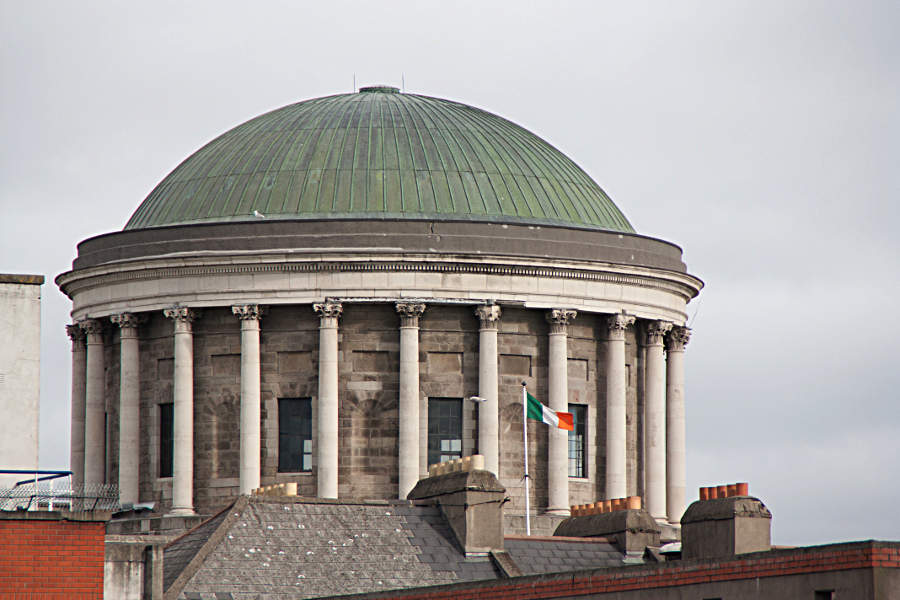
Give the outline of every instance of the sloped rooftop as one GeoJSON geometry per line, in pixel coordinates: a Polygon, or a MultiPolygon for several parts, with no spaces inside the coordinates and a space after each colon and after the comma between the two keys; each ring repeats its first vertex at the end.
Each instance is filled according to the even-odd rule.
{"type": "MultiPolygon", "coordinates": [[[[339,502],[294,498],[241,498],[224,511],[167,546],[164,559],[164,586],[168,594],[177,593],[178,598],[193,600],[312,598],[502,578],[506,576],[491,557],[465,557],[437,507],[401,502],[339,502]]],[[[591,540],[509,537],[505,542],[509,560],[524,574],[548,573],[595,567],[622,566],[622,553],[603,537],[591,540]]]]}

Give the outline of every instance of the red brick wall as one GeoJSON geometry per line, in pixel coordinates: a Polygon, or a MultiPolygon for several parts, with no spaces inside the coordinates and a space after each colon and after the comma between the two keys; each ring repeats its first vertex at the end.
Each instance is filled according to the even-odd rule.
{"type": "Polygon", "coordinates": [[[105,523],[58,520],[21,520],[1,519],[0,524],[0,600],[101,600],[103,596],[104,552],[105,523]]]}

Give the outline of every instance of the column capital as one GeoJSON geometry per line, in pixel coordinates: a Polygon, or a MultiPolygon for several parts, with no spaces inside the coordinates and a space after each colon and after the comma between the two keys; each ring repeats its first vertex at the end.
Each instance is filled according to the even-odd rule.
{"type": "Polygon", "coordinates": [[[666,321],[655,320],[645,322],[643,326],[646,346],[655,346],[663,344],[663,340],[666,335],[673,327],[673,323],[666,321]]]}
{"type": "Polygon", "coordinates": [[[665,341],[665,347],[668,352],[683,352],[685,347],[690,339],[692,329],[685,326],[673,326],[666,336],[665,341]]]}
{"type": "Polygon", "coordinates": [[[246,304],[242,305],[232,305],[232,313],[238,317],[238,319],[242,321],[247,320],[259,320],[266,312],[266,307],[256,304],[246,304]]]}
{"type": "Polygon", "coordinates": [[[551,309],[544,315],[550,326],[550,334],[565,334],[567,326],[571,320],[575,319],[577,315],[577,310],[569,309],[556,308],[558,309],[551,309]]]}
{"type": "Polygon", "coordinates": [[[136,329],[147,320],[143,315],[140,315],[126,312],[124,313],[115,314],[110,316],[110,321],[114,324],[119,326],[119,328],[123,330],[128,329],[136,329]]]}
{"type": "Polygon", "coordinates": [[[338,319],[342,314],[342,303],[326,301],[327,302],[313,304],[313,309],[321,319],[338,319]]]}
{"type": "Polygon", "coordinates": [[[88,319],[78,322],[78,326],[89,336],[94,335],[102,335],[104,329],[104,325],[102,321],[98,319],[88,319]]]}
{"type": "Polygon", "coordinates": [[[85,340],[85,332],[81,326],[77,324],[69,324],[65,326],[67,334],[73,344],[73,346],[85,340]]]}
{"type": "Polygon", "coordinates": [[[480,320],[480,329],[497,329],[502,312],[500,306],[491,304],[493,305],[480,305],[475,307],[475,315],[480,320]]]}
{"type": "Polygon", "coordinates": [[[400,317],[401,323],[401,327],[418,327],[418,322],[419,318],[424,312],[427,306],[423,303],[415,302],[396,302],[395,307],[397,312],[400,317]]]}
{"type": "Polygon", "coordinates": [[[606,325],[608,329],[608,339],[613,340],[625,340],[625,332],[627,328],[635,323],[635,317],[623,313],[608,316],[606,319],[606,325]]]}
{"type": "Polygon", "coordinates": [[[178,323],[185,323],[189,324],[199,317],[199,312],[191,308],[179,306],[163,309],[164,316],[174,320],[178,323]]]}

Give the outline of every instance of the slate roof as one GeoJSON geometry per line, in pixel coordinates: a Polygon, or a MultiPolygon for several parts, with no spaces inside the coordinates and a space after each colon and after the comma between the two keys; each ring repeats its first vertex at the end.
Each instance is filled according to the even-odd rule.
{"type": "Polygon", "coordinates": [[[188,157],[149,194],[127,223],[125,230],[209,222],[254,221],[256,211],[269,219],[401,219],[471,221],[552,225],[624,232],[635,231],[606,193],[575,163],[541,138],[508,120],[476,108],[447,100],[399,92],[396,88],[374,87],[355,93],[306,100],[258,116],[222,134],[188,157]]]}
{"type": "Polygon", "coordinates": [[[167,590],[184,570],[205,544],[209,541],[210,537],[220,526],[228,515],[230,508],[221,512],[179,538],[170,543],[165,552],[163,567],[163,588],[167,590]]]}
{"type": "Polygon", "coordinates": [[[166,546],[164,558],[164,588],[168,597],[190,600],[273,600],[327,597],[502,578],[506,576],[542,574],[596,568],[623,566],[623,554],[607,538],[578,538],[507,536],[504,541],[506,554],[498,557],[465,557],[437,506],[397,501],[334,501],[303,498],[241,497],[230,507],[166,546]]]}
{"type": "Polygon", "coordinates": [[[566,538],[509,536],[504,539],[504,548],[524,575],[531,575],[596,568],[623,566],[623,554],[616,545],[603,538],[566,538]]]}
{"type": "Polygon", "coordinates": [[[164,559],[166,591],[175,583],[179,598],[223,600],[229,596],[235,600],[276,600],[284,598],[309,598],[498,578],[500,574],[489,557],[467,559],[459,549],[437,507],[398,503],[342,503],[291,498],[241,498],[231,508],[167,547],[164,559]]]}

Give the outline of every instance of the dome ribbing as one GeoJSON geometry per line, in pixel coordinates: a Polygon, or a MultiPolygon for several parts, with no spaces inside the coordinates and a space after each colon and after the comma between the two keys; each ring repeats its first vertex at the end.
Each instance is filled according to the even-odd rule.
{"type": "Polygon", "coordinates": [[[460,103],[418,95],[398,93],[395,87],[370,87],[356,93],[313,99],[274,110],[233,128],[188,157],[152,191],[127,223],[125,230],[171,225],[268,219],[418,219],[529,223],[634,232],[628,221],[598,185],[570,159],[534,134],[501,117],[460,103]]]}

